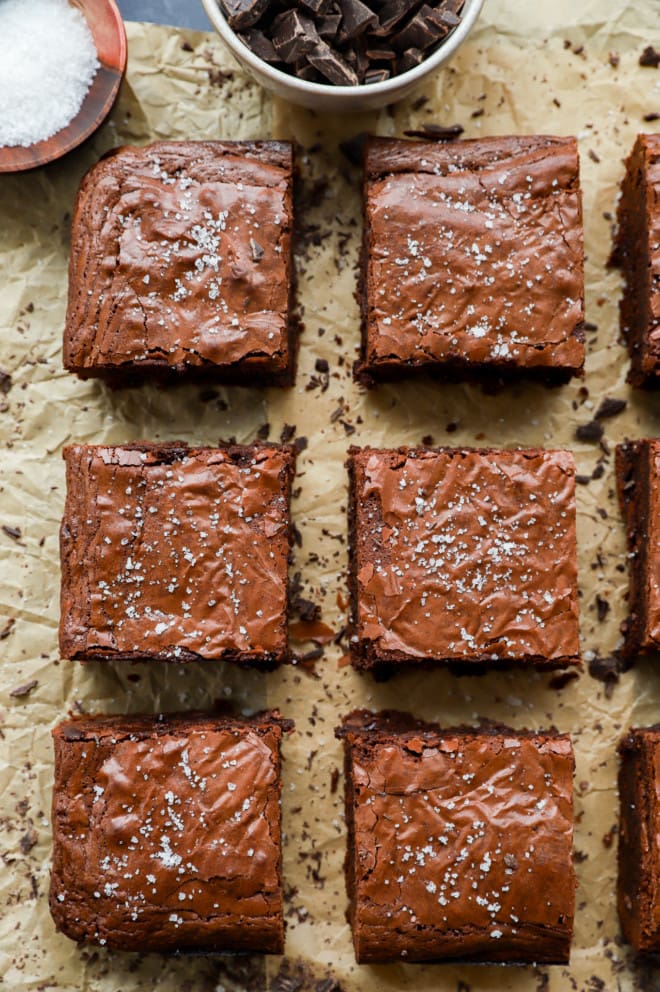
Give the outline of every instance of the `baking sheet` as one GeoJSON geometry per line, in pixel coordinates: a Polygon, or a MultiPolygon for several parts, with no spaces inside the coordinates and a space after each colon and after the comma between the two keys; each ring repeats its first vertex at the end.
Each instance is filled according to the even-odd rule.
{"type": "Polygon", "coordinates": [[[617,331],[618,273],[604,270],[621,164],[638,131],[657,126],[642,117],[660,110],[660,70],[638,67],[644,45],[660,41],[659,0],[557,0],[551,4],[488,0],[478,27],[454,61],[412,99],[378,114],[332,119],[292,108],[272,99],[246,77],[213,35],[129,23],[129,72],[111,119],[92,141],[60,163],[24,176],[0,176],[0,368],[12,378],[0,378],[0,555],[2,566],[0,589],[0,801],[3,871],[0,875],[0,984],[9,989],[99,992],[313,989],[329,974],[346,990],[434,990],[538,992],[660,989],[660,970],[635,962],[619,938],[615,910],[616,741],[627,726],[658,720],[660,668],[645,661],[608,688],[585,673],[558,690],[555,676],[515,672],[460,679],[441,671],[407,675],[383,685],[359,676],[342,662],[346,644],[325,644],[323,658],[265,676],[222,665],[161,666],[79,665],[60,660],[57,651],[59,573],[57,532],[64,498],[61,448],[66,442],[177,438],[208,445],[232,437],[248,442],[266,424],[273,439],[289,424],[303,438],[294,514],[302,539],[293,570],[303,572],[303,595],[321,605],[323,622],[339,632],[345,623],[346,507],[344,460],[348,444],[397,445],[432,436],[436,444],[572,446],[583,476],[602,462],[605,474],[578,489],[582,645],[586,659],[608,655],[618,644],[627,588],[624,536],[614,496],[613,459],[600,446],[575,440],[575,426],[589,421],[605,395],[628,399],[626,412],[604,423],[606,443],[660,433],[660,397],[632,392],[625,384],[626,360],[617,331]],[[366,395],[350,379],[360,333],[354,293],[359,230],[359,175],[338,150],[338,142],[366,129],[393,136],[429,121],[464,125],[466,136],[524,132],[576,133],[580,139],[586,230],[588,340],[587,380],[554,390],[528,384],[488,397],[478,387],[417,382],[383,386],[366,395]],[[50,728],[66,711],[147,712],[204,707],[229,697],[241,709],[275,705],[296,721],[298,732],[285,743],[284,802],[287,958],[283,960],[136,957],[76,946],[54,932],[47,905],[52,765],[50,728]],[[342,755],[332,731],[342,715],[355,706],[398,706],[447,725],[489,716],[517,727],[556,727],[572,733],[576,750],[577,914],[572,966],[545,969],[399,965],[356,967],[345,917],[342,755]],[[289,391],[186,387],[168,392],[149,387],[115,394],[98,383],[81,383],[61,369],[60,345],[65,308],[68,225],[75,189],[86,168],[114,144],[165,138],[261,138],[294,137],[302,146],[304,244],[299,260],[305,325],[296,387],[289,391]],[[329,374],[315,370],[318,358],[328,361],[329,374]],[[610,607],[599,621],[597,596],[610,607]]]}

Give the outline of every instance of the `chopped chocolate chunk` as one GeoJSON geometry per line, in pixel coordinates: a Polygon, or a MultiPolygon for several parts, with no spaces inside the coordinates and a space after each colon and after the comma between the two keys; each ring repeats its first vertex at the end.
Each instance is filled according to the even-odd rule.
{"type": "Polygon", "coordinates": [[[398,66],[399,70],[403,72],[415,67],[423,62],[424,53],[416,48],[410,48],[404,52],[399,61],[398,66]]]}
{"type": "Polygon", "coordinates": [[[658,68],[660,65],[660,51],[656,50],[653,46],[649,45],[643,51],[639,59],[639,65],[643,67],[649,67],[658,68]]]}
{"type": "Polygon", "coordinates": [[[280,57],[270,39],[260,30],[254,29],[250,29],[239,36],[244,43],[260,58],[264,61],[271,63],[280,61],[280,57]]]}
{"type": "Polygon", "coordinates": [[[299,5],[307,9],[311,13],[316,16],[323,14],[327,11],[331,4],[332,0],[298,0],[299,5]]]}
{"type": "Polygon", "coordinates": [[[221,0],[223,10],[227,18],[229,24],[234,30],[239,30],[250,27],[256,23],[264,13],[269,5],[269,0],[221,0]]]}
{"type": "Polygon", "coordinates": [[[329,14],[319,19],[317,27],[321,38],[327,41],[331,41],[335,39],[338,33],[342,18],[340,14],[329,14]]]}
{"type": "Polygon", "coordinates": [[[435,11],[425,3],[406,24],[392,39],[392,45],[400,51],[410,48],[417,48],[425,51],[442,36],[446,33],[446,28],[438,24],[434,17],[435,11]]]}
{"type": "Polygon", "coordinates": [[[603,426],[595,420],[593,420],[585,424],[580,425],[576,428],[575,435],[578,440],[585,442],[598,442],[602,439],[604,432],[603,426]]]}
{"type": "Polygon", "coordinates": [[[364,78],[364,82],[370,84],[382,82],[390,78],[391,73],[388,69],[382,68],[384,69],[373,69],[366,72],[364,78]]]}
{"type": "Polygon", "coordinates": [[[379,19],[380,25],[373,33],[378,36],[386,36],[390,34],[392,30],[396,26],[415,10],[418,0],[387,0],[379,12],[379,19]]]}
{"type": "Polygon", "coordinates": [[[359,80],[356,72],[340,55],[332,50],[325,41],[319,40],[319,42],[309,54],[308,59],[309,63],[331,82],[337,85],[357,85],[359,80]]]}
{"type": "Polygon", "coordinates": [[[616,416],[625,410],[627,406],[626,400],[609,397],[604,397],[600,404],[595,415],[595,420],[607,419],[616,416]]]}
{"type": "Polygon", "coordinates": [[[340,0],[342,15],[341,28],[339,38],[342,42],[358,37],[371,27],[378,23],[378,18],[374,12],[360,0],[340,0]]]}
{"type": "Polygon", "coordinates": [[[313,21],[308,17],[295,10],[288,10],[276,17],[273,22],[273,44],[280,57],[287,63],[295,63],[298,59],[312,51],[320,41],[319,36],[313,21]]]}

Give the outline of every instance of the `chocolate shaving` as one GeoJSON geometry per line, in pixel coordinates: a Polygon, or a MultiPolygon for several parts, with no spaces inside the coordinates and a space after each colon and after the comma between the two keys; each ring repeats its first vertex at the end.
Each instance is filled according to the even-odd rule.
{"type": "Polygon", "coordinates": [[[21,530],[17,527],[6,525],[2,525],[2,530],[7,536],[16,541],[20,540],[22,536],[21,530]]]}
{"type": "Polygon", "coordinates": [[[34,679],[10,691],[9,695],[13,698],[22,698],[28,696],[39,685],[38,680],[34,679]]]}
{"type": "Polygon", "coordinates": [[[446,126],[430,123],[422,126],[421,128],[404,131],[404,136],[433,141],[448,141],[455,140],[463,134],[464,130],[463,125],[457,124],[446,126]]]}

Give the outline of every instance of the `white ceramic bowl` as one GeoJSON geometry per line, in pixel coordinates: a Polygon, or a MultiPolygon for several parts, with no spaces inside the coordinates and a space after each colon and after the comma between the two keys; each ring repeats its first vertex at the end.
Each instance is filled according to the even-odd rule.
{"type": "Polygon", "coordinates": [[[471,31],[485,0],[465,0],[460,24],[421,64],[383,82],[350,86],[340,86],[305,81],[275,68],[258,57],[245,45],[229,25],[221,10],[219,0],[202,0],[207,15],[221,37],[238,61],[268,90],[289,102],[322,112],[334,113],[357,112],[377,109],[406,97],[421,83],[452,57],[471,31]]]}

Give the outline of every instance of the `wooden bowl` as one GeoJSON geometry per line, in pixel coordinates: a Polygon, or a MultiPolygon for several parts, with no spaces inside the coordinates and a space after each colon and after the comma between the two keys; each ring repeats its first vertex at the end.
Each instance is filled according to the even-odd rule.
{"type": "Polygon", "coordinates": [[[57,159],[78,146],[100,126],[109,114],[115,101],[126,66],[127,56],[127,45],[124,24],[115,0],[70,0],[71,4],[79,9],[88,22],[97,50],[100,65],[89,90],[76,117],[65,127],[51,137],[28,146],[0,147],[0,173],[17,172],[38,167],[57,159]]]}

